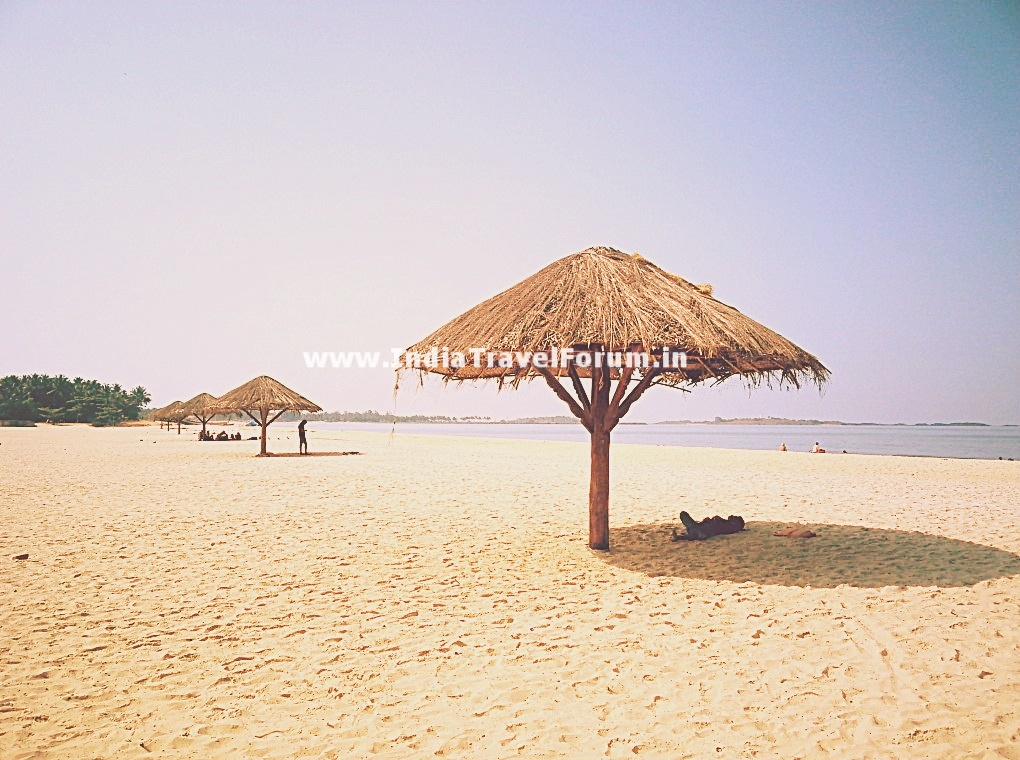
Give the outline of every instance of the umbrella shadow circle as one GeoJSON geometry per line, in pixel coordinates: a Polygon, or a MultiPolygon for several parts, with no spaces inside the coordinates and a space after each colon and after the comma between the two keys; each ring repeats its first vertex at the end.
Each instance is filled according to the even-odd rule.
{"type": "Polygon", "coordinates": [[[684,530],[680,524],[662,522],[612,528],[610,553],[598,553],[608,564],[655,577],[677,577],[715,581],[750,582],[765,585],[806,586],[828,588],[844,585],[869,588],[892,586],[948,587],[971,586],[982,581],[1020,574],[1020,555],[985,545],[922,533],[831,524],[809,526],[818,536],[810,539],[792,539],[771,535],[787,523],[749,522],[743,532],[700,541],[670,542],[671,529],[684,530]]]}

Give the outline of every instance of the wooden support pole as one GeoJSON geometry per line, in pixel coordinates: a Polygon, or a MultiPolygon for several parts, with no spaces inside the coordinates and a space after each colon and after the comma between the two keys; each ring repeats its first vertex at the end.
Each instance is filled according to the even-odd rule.
{"type": "Polygon", "coordinates": [[[568,373],[579,401],[585,412],[589,411],[591,405],[576,369],[575,365],[571,362],[568,366],[568,373]]]}
{"type": "Polygon", "coordinates": [[[610,441],[611,426],[609,417],[610,395],[610,370],[602,364],[602,346],[593,346],[593,353],[599,357],[592,362],[590,403],[591,465],[589,499],[589,545],[592,550],[609,551],[609,541],[610,441]]]}
{"type": "Polygon", "coordinates": [[[625,367],[622,371],[619,379],[617,383],[617,387],[609,406],[611,414],[615,415],[619,409],[621,403],[634,371],[634,367],[625,367]]]}
{"type": "Polygon", "coordinates": [[[543,377],[549,386],[568,406],[571,412],[579,419],[590,434],[589,543],[591,550],[606,551],[610,549],[609,534],[610,455],[611,431],[634,403],[652,383],[659,371],[646,368],[636,387],[627,393],[634,371],[633,367],[623,367],[615,392],[612,392],[612,369],[605,365],[605,347],[592,344],[592,353],[590,393],[585,393],[575,366],[568,367],[568,374],[581,401],[575,399],[547,367],[534,367],[543,377]]]}
{"type": "Polygon", "coordinates": [[[624,397],[618,404],[614,404],[610,411],[611,422],[610,429],[616,426],[619,421],[629,410],[633,404],[650,386],[659,373],[659,370],[653,368],[645,369],[645,373],[632,391],[624,397]]]}
{"type": "Polygon", "coordinates": [[[572,414],[580,420],[587,430],[591,431],[590,422],[590,411],[583,408],[569,393],[562,385],[557,378],[547,367],[534,367],[543,377],[548,385],[560,399],[566,403],[572,414]]]}

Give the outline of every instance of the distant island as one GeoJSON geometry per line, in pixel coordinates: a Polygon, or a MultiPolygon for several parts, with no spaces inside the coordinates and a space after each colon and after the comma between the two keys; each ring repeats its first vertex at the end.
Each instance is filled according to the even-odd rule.
{"type": "Polygon", "coordinates": [[[478,416],[456,417],[437,415],[414,415],[406,416],[383,413],[371,409],[363,412],[322,412],[307,414],[303,414],[296,412],[286,412],[279,418],[284,421],[296,421],[303,418],[312,421],[334,422],[391,423],[441,424],[460,423],[469,423],[492,422],[491,418],[478,416]]]}
{"type": "Polygon", "coordinates": [[[721,425],[771,425],[794,426],[919,426],[944,427],[988,427],[988,423],[973,422],[897,423],[847,422],[835,420],[795,419],[775,417],[735,418],[725,418],[717,417],[710,421],[676,420],[661,421],[653,424],[698,424],[721,425]]]}
{"type": "Polygon", "coordinates": [[[490,417],[474,415],[461,417],[438,415],[397,415],[379,412],[374,409],[361,412],[322,412],[303,415],[296,412],[286,412],[280,419],[286,421],[296,421],[303,418],[313,421],[334,422],[439,424],[577,424],[576,418],[562,415],[529,417],[495,420],[490,417]]]}
{"type": "MultiPolygon", "coordinates": [[[[577,424],[578,420],[572,416],[560,415],[526,417],[495,420],[488,416],[401,415],[368,410],[360,412],[323,412],[305,415],[310,421],[337,422],[439,424],[577,424]]],[[[833,420],[795,419],[778,417],[726,418],[717,417],[712,420],[669,420],[651,423],[634,422],[624,423],[630,425],[714,425],[799,426],[853,426],[950,427],[989,427],[988,423],[974,422],[896,423],[848,422],[833,420]]],[[[281,420],[296,421],[302,418],[301,414],[293,412],[282,415],[281,420]]]]}

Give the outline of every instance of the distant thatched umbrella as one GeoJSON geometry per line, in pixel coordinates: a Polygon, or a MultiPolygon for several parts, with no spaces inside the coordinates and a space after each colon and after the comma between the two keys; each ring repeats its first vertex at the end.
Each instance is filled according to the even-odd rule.
{"type": "Polygon", "coordinates": [[[166,423],[169,431],[171,423],[176,423],[178,427],[178,434],[181,434],[181,423],[188,415],[182,411],[184,404],[180,401],[175,401],[170,404],[157,410],[152,413],[153,419],[166,423]]]}
{"type": "Polygon", "coordinates": [[[684,388],[708,380],[716,382],[738,374],[754,385],[774,381],[799,387],[804,380],[821,386],[830,374],[815,356],[713,297],[710,286],[697,286],[658,267],[636,254],[628,255],[610,248],[596,247],[560,259],[525,280],[462,314],[407,350],[404,356],[405,368],[420,357],[418,372],[437,372],[449,380],[492,379],[515,387],[523,380],[541,376],[591,434],[591,474],[589,500],[589,544],[594,549],[609,549],[609,434],[634,403],[651,385],[661,384],[684,388]],[[621,362],[625,352],[649,357],[647,365],[621,362]],[[569,377],[576,399],[558,379],[569,377]],[[590,389],[587,393],[581,379],[590,377],[590,389]],[[537,366],[544,355],[547,366],[537,366]],[[513,357],[503,352],[521,352],[513,357]]]}
{"type": "Polygon", "coordinates": [[[218,398],[215,406],[216,412],[246,412],[261,428],[261,445],[260,456],[266,456],[267,427],[286,411],[302,411],[317,412],[322,410],[319,406],[289,389],[271,377],[260,376],[218,398]],[[277,412],[272,418],[268,417],[273,410],[277,412]]]}
{"type": "Polygon", "coordinates": [[[187,416],[192,416],[202,423],[202,433],[205,434],[207,424],[217,413],[215,409],[217,398],[208,393],[201,393],[194,397],[188,401],[183,403],[180,410],[187,416]]]}

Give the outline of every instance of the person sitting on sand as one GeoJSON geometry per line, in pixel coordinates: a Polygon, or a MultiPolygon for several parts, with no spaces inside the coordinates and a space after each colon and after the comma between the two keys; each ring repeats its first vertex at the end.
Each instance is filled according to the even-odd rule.
{"type": "Polygon", "coordinates": [[[785,452],[788,449],[784,441],[779,447],[779,451],[785,452]]]}
{"type": "Polygon", "coordinates": [[[811,450],[811,453],[826,453],[824,448],[821,448],[817,440],[811,450]]]}
{"type": "Polygon", "coordinates": [[[688,512],[682,511],[679,517],[686,530],[686,534],[678,534],[674,527],[671,541],[692,540],[703,540],[718,535],[737,533],[744,529],[745,523],[741,516],[731,515],[726,519],[716,516],[706,518],[700,522],[695,521],[688,512]]]}
{"type": "Polygon", "coordinates": [[[218,441],[224,441],[228,440],[228,437],[226,431],[221,431],[216,437],[217,442],[218,441]]]}

